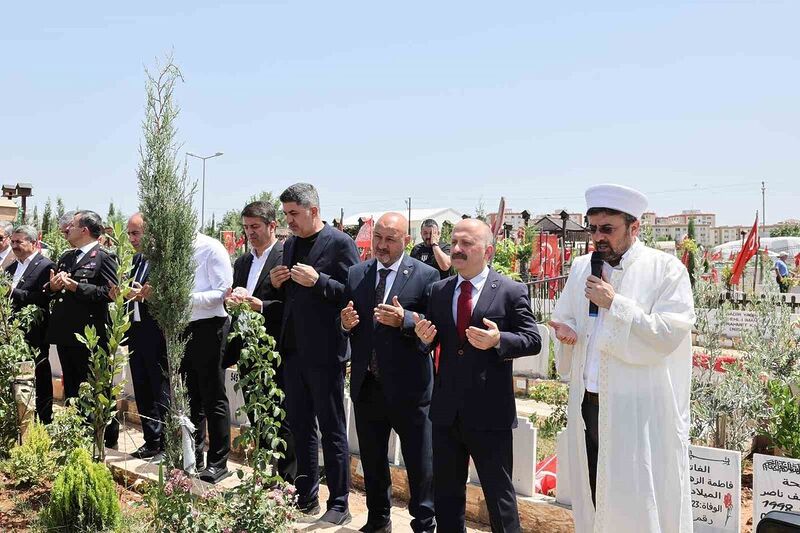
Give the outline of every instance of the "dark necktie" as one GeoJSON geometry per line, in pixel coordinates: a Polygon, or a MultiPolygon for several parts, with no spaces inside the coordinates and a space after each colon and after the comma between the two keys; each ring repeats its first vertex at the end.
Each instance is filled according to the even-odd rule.
{"type": "Polygon", "coordinates": [[[466,339],[466,330],[468,329],[472,312],[472,289],[473,287],[470,281],[464,280],[460,286],[460,292],[457,303],[457,331],[462,342],[466,339]]]}
{"type": "MultiPolygon", "coordinates": [[[[388,275],[393,270],[389,269],[379,269],[378,271],[380,278],[375,290],[375,295],[374,306],[376,307],[383,303],[386,289],[386,282],[388,275]]],[[[374,375],[376,379],[379,378],[379,373],[377,355],[375,349],[373,348],[368,366],[368,370],[374,375]]],[[[376,321],[374,324],[377,325],[376,321]]]]}

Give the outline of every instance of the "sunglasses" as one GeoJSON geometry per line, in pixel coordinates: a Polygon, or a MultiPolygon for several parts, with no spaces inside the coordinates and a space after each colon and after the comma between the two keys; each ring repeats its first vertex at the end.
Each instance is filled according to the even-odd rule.
{"type": "Polygon", "coordinates": [[[587,227],[589,234],[594,234],[598,232],[605,235],[609,235],[613,233],[618,228],[611,225],[605,225],[599,226],[593,225],[589,225],[587,227]]]}

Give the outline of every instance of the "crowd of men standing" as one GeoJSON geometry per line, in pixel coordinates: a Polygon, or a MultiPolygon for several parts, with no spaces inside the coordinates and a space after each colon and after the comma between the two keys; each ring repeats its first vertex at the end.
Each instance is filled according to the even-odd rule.
{"type": "MultiPolygon", "coordinates": [[[[454,226],[451,244],[439,242],[439,225],[428,219],[422,225],[423,242],[406,254],[408,220],[400,213],[386,213],[374,224],[372,258],[361,263],[353,238],[321,221],[319,195],[311,184],[299,183],[288,187],[279,197],[292,236],[282,243],[276,237],[277,218],[274,206],[263,202],[248,203],[240,214],[250,250],[232,265],[227,251],[218,240],[197,232],[194,244],[194,281],[186,351],[181,369],[186,379],[196,437],[196,461],[200,478],[213,484],[226,477],[230,442],[229,408],[224,383],[224,368],[237,362],[241,345],[225,339],[227,307],[245,302],[264,316],[267,332],[276,339],[282,362],[276,380],[285,393],[286,420],[280,431],[288,447],[277,468],[281,476],[297,486],[299,511],[314,518],[320,511],[318,449],[321,443],[329,495],[321,521],[343,525],[351,520],[348,504],[350,464],[344,405],[346,362],[351,360],[351,391],[370,516],[360,531],[391,532],[391,481],[387,456],[390,431],[398,433],[408,474],[413,531],[464,532],[467,470],[471,456],[480,477],[493,531],[521,531],[512,482],[512,432],[517,420],[512,387],[512,358],[539,353],[541,346],[526,287],[489,269],[494,247],[492,232],[484,222],[468,218],[454,226]]],[[[29,341],[37,350],[37,412],[44,423],[52,417],[52,389],[48,356],[49,344],[56,344],[63,372],[65,397],[75,397],[88,372],[88,351],[74,336],[92,323],[103,336],[117,270],[116,257],[97,243],[104,229],[98,214],[80,210],[61,219],[61,229],[72,247],[55,264],[35,251],[37,231],[29,226],[0,229],[16,255],[5,269],[13,276],[14,306],[39,305],[50,317],[29,333],[29,341]]],[[[127,233],[136,251],[131,274],[135,280],[129,297],[132,325],[128,336],[131,376],[146,442],[133,456],[157,462],[163,455],[163,421],[169,404],[166,350],[163,336],[148,310],[150,265],[139,249],[147,221],[136,213],[128,220],[127,233]]],[[[115,446],[119,431],[114,426],[107,432],[106,445],[115,446]]]]}

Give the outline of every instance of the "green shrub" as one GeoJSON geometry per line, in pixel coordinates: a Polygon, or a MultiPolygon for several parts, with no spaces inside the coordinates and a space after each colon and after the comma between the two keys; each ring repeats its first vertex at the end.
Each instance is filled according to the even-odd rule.
{"type": "Polygon", "coordinates": [[[2,469],[13,481],[17,486],[24,485],[28,486],[37,484],[52,477],[55,473],[56,466],[51,446],[51,439],[43,425],[35,421],[29,427],[27,435],[23,444],[15,447],[11,450],[9,459],[2,464],[2,469]]]}
{"type": "Polygon", "coordinates": [[[53,450],[57,465],[64,465],[71,452],[77,448],[84,448],[90,451],[92,444],[89,427],[85,424],[85,419],[73,404],[65,408],[55,412],[52,423],[47,426],[47,431],[51,437],[53,450]]]}
{"type": "Polygon", "coordinates": [[[768,398],[772,413],[769,422],[769,429],[768,433],[772,438],[775,446],[783,451],[786,456],[794,458],[800,458],[800,404],[793,394],[789,385],[774,380],[768,382],[768,398]]]}
{"type": "Polygon", "coordinates": [[[536,424],[543,437],[548,438],[553,438],[565,427],[567,422],[568,386],[558,382],[540,382],[534,386],[529,394],[529,398],[539,402],[545,403],[553,407],[552,413],[547,417],[539,417],[535,413],[530,416],[531,421],[536,424]]]}
{"type": "Polygon", "coordinates": [[[46,527],[68,532],[91,531],[113,531],[119,529],[121,513],[113,479],[109,470],[104,464],[93,463],[88,450],[81,448],[77,448],[71,452],[64,468],[57,477],[53,485],[50,502],[42,516],[43,523],[46,527]]]}

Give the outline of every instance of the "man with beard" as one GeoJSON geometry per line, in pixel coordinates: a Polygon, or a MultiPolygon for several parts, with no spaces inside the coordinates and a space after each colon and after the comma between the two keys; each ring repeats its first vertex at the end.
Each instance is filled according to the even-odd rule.
{"type": "Polygon", "coordinates": [[[410,256],[436,269],[440,274],[440,278],[443,279],[449,276],[451,267],[450,246],[448,243],[440,243],[440,231],[438,223],[432,219],[425,219],[422,224],[420,232],[423,242],[418,244],[411,249],[410,256]]]}
{"type": "MultiPolygon", "coordinates": [[[[246,302],[252,310],[263,315],[266,333],[275,339],[279,339],[283,312],[282,292],[271,285],[269,277],[270,270],[276,266],[282,264],[283,252],[283,243],[276,239],[277,218],[274,206],[266,202],[256,201],[245,206],[241,213],[241,221],[250,246],[250,251],[237,259],[233,268],[233,289],[228,292],[225,299],[226,305],[230,307],[246,302]]],[[[283,420],[277,434],[286,444],[286,450],[281,450],[284,456],[277,461],[277,473],[286,481],[292,483],[296,475],[296,462],[293,440],[287,421],[283,420]]],[[[242,340],[238,337],[229,343],[226,349],[226,359],[222,362],[225,368],[239,361],[242,348],[242,340]]],[[[275,384],[283,391],[282,366],[276,366],[275,384]]],[[[245,377],[251,369],[240,362],[238,371],[245,377]]],[[[245,402],[249,402],[253,391],[246,387],[243,391],[245,402]]],[[[255,423],[255,413],[248,411],[247,416],[251,423],[255,423]]],[[[270,383],[262,383],[263,394],[267,394],[270,383]]]]}
{"type": "Polygon", "coordinates": [[[647,247],[636,238],[640,229],[640,219],[648,200],[638,191],[617,185],[599,185],[586,190],[588,223],[598,258],[585,255],[576,259],[550,323],[559,341],[557,359],[559,372],[570,379],[568,415],[568,457],[576,533],[691,532],[692,520],[688,462],[691,368],[691,331],[694,319],[693,297],[686,268],[675,256],[647,247]],[[602,276],[591,275],[593,260],[602,259],[602,276]],[[596,316],[589,315],[589,302],[598,306],[596,316]]]}
{"type": "Polygon", "coordinates": [[[49,345],[46,341],[45,336],[49,319],[49,297],[44,288],[49,281],[50,275],[54,268],[53,262],[37,251],[38,232],[31,226],[23,225],[17,227],[11,235],[10,242],[16,261],[6,268],[6,273],[12,276],[12,286],[11,298],[14,311],[18,312],[27,305],[34,305],[40,308],[39,316],[28,332],[25,337],[35,356],[35,375],[36,411],[40,421],[45,424],[52,422],[53,400],[53,393],[51,367],[49,360],[49,345]]]}
{"type": "Polygon", "coordinates": [[[369,513],[368,522],[359,531],[373,533],[389,533],[392,526],[390,521],[392,485],[388,461],[388,446],[390,433],[393,428],[399,436],[407,471],[410,496],[409,511],[413,518],[411,528],[416,532],[432,532],[435,528],[433,501],[431,439],[431,424],[428,418],[433,379],[431,355],[419,346],[414,331],[413,312],[425,313],[431,284],[439,280],[439,272],[403,253],[410,239],[407,233],[407,219],[398,213],[385,213],[375,224],[372,241],[375,258],[349,268],[344,300],[348,302],[340,316],[342,329],[348,332],[352,349],[351,390],[369,513]]]}
{"type": "Polygon", "coordinates": [[[314,515],[319,511],[318,492],[319,488],[317,422],[321,433],[326,480],[329,491],[327,510],[319,520],[338,525],[347,524],[351,519],[348,504],[349,486],[349,453],[344,406],[344,387],[345,363],[349,355],[346,339],[338,323],[348,269],[359,261],[355,242],[348,235],[325,224],[321,219],[319,196],[312,184],[298,183],[286,189],[280,197],[288,225],[293,234],[284,244],[283,264],[275,267],[270,271],[271,282],[275,288],[283,288],[285,296],[279,351],[283,358],[287,417],[296,443],[298,507],[305,515],[314,515]]]}
{"type": "Polygon", "coordinates": [[[540,351],[541,341],[533,315],[526,286],[491,270],[488,265],[494,251],[493,236],[488,224],[476,219],[465,219],[455,225],[452,236],[452,263],[458,275],[435,283],[432,287],[425,319],[415,316],[415,331],[426,350],[440,345],[440,363],[434,386],[430,412],[433,428],[433,467],[435,483],[435,511],[438,530],[444,532],[465,532],[466,486],[469,458],[473,459],[481,484],[493,531],[520,532],[521,528],[512,481],[513,450],[512,431],[517,425],[512,375],[513,358],[536,354],[540,351]]]}

